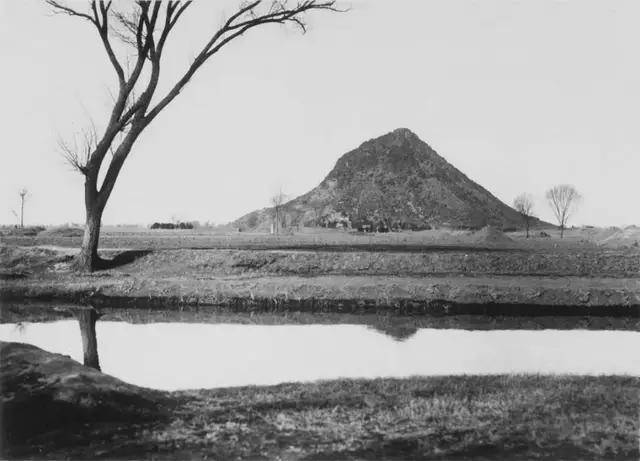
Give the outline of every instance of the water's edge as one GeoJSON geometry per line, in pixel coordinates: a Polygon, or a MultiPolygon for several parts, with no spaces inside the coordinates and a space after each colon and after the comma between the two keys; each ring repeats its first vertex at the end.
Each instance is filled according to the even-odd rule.
{"type": "Polygon", "coordinates": [[[280,296],[272,297],[226,297],[218,301],[204,300],[196,296],[118,296],[106,295],[92,291],[57,292],[53,293],[42,292],[32,293],[5,291],[0,298],[0,304],[31,302],[59,302],[107,307],[182,309],[186,307],[199,307],[246,313],[259,312],[283,312],[371,314],[406,315],[506,315],[529,316],[593,316],[626,317],[632,319],[640,319],[640,304],[587,305],[567,304],[502,303],[498,302],[484,303],[466,303],[440,299],[358,299],[309,298],[297,299],[280,296]]]}

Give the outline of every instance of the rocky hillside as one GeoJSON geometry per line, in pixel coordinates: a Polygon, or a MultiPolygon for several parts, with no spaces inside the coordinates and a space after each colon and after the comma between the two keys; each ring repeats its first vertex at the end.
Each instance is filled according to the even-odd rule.
{"type": "MultiPolygon", "coordinates": [[[[522,228],[523,223],[520,215],[481,186],[471,180],[434,151],[430,146],[408,129],[401,128],[367,142],[340,157],[333,169],[319,185],[311,191],[284,204],[280,213],[281,227],[299,226],[348,227],[377,230],[398,229],[427,229],[435,227],[478,228],[489,225],[505,228],[522,228]]],[[[274,221],[275,211],[272,207],[246,214],[232,224],[242,230],[268,230],[274,221]]],[[[532,224],[536,226],[541,224],[537,221],[532,224]]]]}

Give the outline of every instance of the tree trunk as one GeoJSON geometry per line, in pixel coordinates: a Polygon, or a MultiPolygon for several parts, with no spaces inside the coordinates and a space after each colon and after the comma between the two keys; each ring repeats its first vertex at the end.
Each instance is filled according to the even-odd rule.
{"type": "Polygon", "coordinates": [[[95,309],[91,308],[81,308],[74,311],[76,317],[79,323],[82,341],[84,361],[84,365],[95,369],[100,370],[99,359],[97,345],[97,341],[95,324],[99,317],[99,316],[95,309]]]}
{"type": "Polygon", "coordinates": [[[526,219],[526,238],[528,239],[529,237],[530,221],[528,217],[526,219]]]}
{"type": "Polygon", "coordinates": [[[563,238],[564,230],[564,226],[562,223],[560,227],[561,233],[561,239],[563,238]]]}
{"type": "Polygon", "coordinates": [[[83,239],[81,249],[76,261],[76,268],[83,272],[91,272],[99,268],[101,260],[98,255],[98,247],[102,215],[102,211],[95,203],[87,206],[86,213],[86,220],[83,239]]]}
{"type": "Polygon", "coordinates": [[[24,196],[21,196],[21,209],[20,224],[20,228],[24,228],[24,219],[23,221],[24,213],[24,196]]]}

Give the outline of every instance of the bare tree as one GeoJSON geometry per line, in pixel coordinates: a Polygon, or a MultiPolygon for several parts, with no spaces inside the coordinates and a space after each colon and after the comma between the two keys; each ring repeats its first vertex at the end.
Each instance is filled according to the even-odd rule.
{"type": "Polygon", "coordinates": [[[273,209],[274,217],[274,230],[277,235],[282,227],[282,222],[284,219],[284,204],[287,200],[287,196],[280,189],[278,193],[271,197],[270,201],[272,205],[273,209]]]}
{"type": "Polygon", "coordinates": [[[269,24],[292,24],[306,32],[305,14],[315,10],[339,11],[335,6],[335,0],[274,0],[270,1],[256,0],[241,3],[237,11],[228,17],[197,54],[191,64],[165,95],[156,95],[164,50],[176,24],[193,1],[147,1],[139,0],[132,4],[124,2],[113,8],[112,1],[92,0],[86,12],[56,0],[47,0],[53,11],[85,21],[95,29],[117,77],[118,87],[106,128],[100,136],[93,128],[85,133],[84,144],[79,150],[64,146],[62,150],[72,166],[84,176],[84,192],[86,219],[84,236],[80,253],[75,266],[82,271],[90,271],[103,266],[97,252],[102,214],[126,159],[140,135],[159,114],[174,100],[200,68],[230,42],[254,28],[269,24]],[[135,49],[135,57],[129,70],[124,67],[112,44],[114,37],[135,49]],[[99,185],[99,173],[104,162],[106,169],[104,178],[99,185]],[[110,160],[106,163],[107,153],[111,153],[110,160]]]}
{"type": "Polygon", "coordinates": [[[513,205],[514,209],[520,213],[523,218],[525,224],[526,232],[526,238],[529,238],[529,233],[531,220],[534,218],[533,208],[534,206],[533,201],[533,197],[529,194],[523,193],[514,199],[513,205]]]}
{"type": "Polygon", "coordinates": [[[20,223],[19,227],[24,229],[24,206],[26,198],[29,194],[28,189],[24,188],[22,188],[19,192],[20,199],[21,203],[20,210],[20,223]]]}
{"type": "Polygon", "coordinates": [[[565,184],[555,186],[547,191],[546,196],[550,206],[555,215],[561,230],[561,238],[563,238],[564,231],[567,221],[576,209],[581,199],[581,195],[577,191],[574,186],[565,184]]]}

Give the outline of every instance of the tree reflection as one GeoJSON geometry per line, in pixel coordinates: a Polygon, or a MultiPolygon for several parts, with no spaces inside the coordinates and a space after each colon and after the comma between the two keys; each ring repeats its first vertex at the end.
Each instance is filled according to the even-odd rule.
{"type": "Polygon", "coordinates": [[[98,351],[97,347],[96,322],[101,316],[93,307],[79,307],[72,310],[79,323],[83,349],[84,365],[95,369],[100,370],[98,351]]]}

